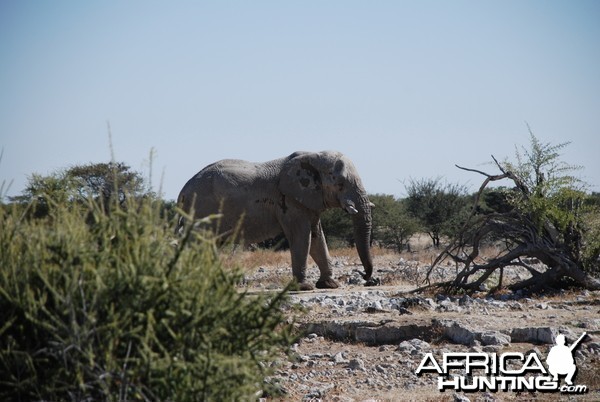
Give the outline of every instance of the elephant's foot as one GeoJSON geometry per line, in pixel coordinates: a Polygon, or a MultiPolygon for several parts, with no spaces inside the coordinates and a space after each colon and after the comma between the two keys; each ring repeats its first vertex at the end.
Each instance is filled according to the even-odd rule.
{"type": "Polygon", "coordinates": [[[339,285],[336,281],[331,278],[328,279],[320,280],[316,283],[316,287],[320,289],[326,289],[324,288],[332,289],[337,288],[340,286],[339,285]]]}
{"type": "Polygon", "coordinates": [[[310,283],[306,282],[296,282],[297,288],[298,290],[303,291],[307,291],[314,290],[314,286],[310,283]]]}
{"type": "Polygon", "coordinates": [[[372,277],[365,281],[364,287],[365,286],[377,286],[381,285],[381,280],[378,278],[374,278],[372,277]]]}

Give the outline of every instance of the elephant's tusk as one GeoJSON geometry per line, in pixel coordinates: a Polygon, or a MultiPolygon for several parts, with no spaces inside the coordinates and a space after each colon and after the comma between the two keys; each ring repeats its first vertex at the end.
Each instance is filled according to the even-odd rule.
{"type": "Polygon", "coordinates": [[[358,213],[358,210],[352,205],[347,205],[345,209],[349,214],[353,215],[358,213]]]}

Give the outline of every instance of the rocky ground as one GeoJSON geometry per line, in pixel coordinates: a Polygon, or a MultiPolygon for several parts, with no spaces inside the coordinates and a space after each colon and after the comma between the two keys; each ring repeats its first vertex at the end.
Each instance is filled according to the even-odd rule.
{"type": "MultiPolygon", "coordinates": [[[[296,318],[298,327],[305,335],[292,349],[290,357],[282,356],[275,368],[275,375],[268,380],[284,392],[284,400],[319,400],[332,401],[401,400],[430,401],[600,400],[600,292],[571,291],[547,295],[506,294],[488,298],[485,290],[472,296],[453,297],[439,294],[412,294],[417,279],[423,278],[428,266],[419,261],[389,255],[376,257],[377,276],[382,279],[383,286],[363,287],[359,273],[361,268],[353,257],[335,257],[335,276],[342,286],[338,289],[293,293],[290,302],[303,307],[304,313],[296,318]],[[569,346],[584,333],[588,334],[575,350],[574,357],[578,370],[574,384],[587,386],[587,392],[583,394],[528,392],[457,392],[453,390],[438,391],[438,375],[430,372],[417,377],[415,372],[426,353],[431,353],[440,363],[444,352],[495,354],[499,356],[506,352],[520,352],[527,356],[534,351],[544,363],[557,334],[563,333],[569,346]]],[[[291,277],[291,268],[284,262],[269,266],[264,265],[248,271],[245,284],[253,292],[274,290],[291,277]]],[[[435,271],[438,279],[451,275],[455,267],[435,271]]],[[[317,281],[318,269],[311,268],[311,280],[317,281]]],[[[514,278],[525,273],[516,270],[510,273],[514,278]]],[[[518,369],[516,360],[511,367],[518,369]]]]}

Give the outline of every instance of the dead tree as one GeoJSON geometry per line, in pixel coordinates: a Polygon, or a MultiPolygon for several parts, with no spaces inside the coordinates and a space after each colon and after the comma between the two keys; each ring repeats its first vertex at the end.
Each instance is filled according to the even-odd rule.
{"type": "Polygon", "coordinates": [[[470,214],[458,234],[436,259],[429,270],[426,281],[430,283],[429,278],[434,268],[443,261],[450,259],[459,267],[456,277],[449,281],[432,284],[416,290],[436,288],[449,293],[463,292],[470,293],[481,290],[484,283],[493,277],[495,284],[490,293],[504,287],[503,281],[505,270],[514,267],[524,267],[532,277],[506,286],[511,290],[527,289],[534,292],[561,287],[568,283],[590,290],[600,290],[600,280],[591,275],[591,271],[598,272],[597,259],[595,270],[584,269],[581,254],[582,238],[580,229],[571,223],[564,227],[553,221],[551,217],[521,208],[511,208],[505,212],[479,213],[481,197],[490,183],[505,180],[511,181],[514,187],[511,191],[527,203],[540,195],[535,193],[545,176],[540,170],[535,172],[537,183],[533,186],[524,182],[520,177],[502,165],[492,156],[501,174],[493,175],[477,170],[456,166],[460,169],[481,174],[486,177],[475,196],[470,214]],[[500,252],[494,257],[484,258],[480,255],[481,247],[492,240],[501,246],[500,252]],[[536,268],[531,262],[537,260],[546,266],[545,270],[536,268]]]}

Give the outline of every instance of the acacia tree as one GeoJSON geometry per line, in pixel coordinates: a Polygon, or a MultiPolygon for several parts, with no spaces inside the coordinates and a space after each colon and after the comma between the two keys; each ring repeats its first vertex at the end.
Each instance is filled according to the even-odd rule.
{"type": "Polygon", "coordinates": [[[36,203],[32,210],[35,217],[46,217],[52,205],[75,203],[86,203],[90,198],[96,200],[108,211],[111,200],[122,205],[127,197],[139,197],[148,195],[155,196],[145,191],[144,180],[141,174],[133,170],[127,165],[120,162],[111,162],[107,163],[91,163],[84,165],[78,165],[65,169],[60,170],[47,176],[36,174],[31,175],[28,181],[28,185],[20,196],[9,198],[13,202],[23,204],[36,203]]]}
{"type": "Polygon", "coordinates": [[[485,179],[475,197],[471,212],[458,234],[432,264],[431,272],[436,265],[449,258],[463,267],[454,280],[432,285],[450,292],[461,290],[470,292],[479,290],[484,282],[497,272],[497,284],[493,290],[502,288],[504,270],[513,267],[524,267],[531,274],[530,278],[508,285],[511,290],[528,289],[536,291],[573,284],[592,290],[600,289],[600,280],[596,277],[600,272],[600,221],[598,211],[588,199],[582,182],[572,174],[580,167],[570,165],[560,160],[560,151],[570,143],[555,145],[541,143],[531,132],[530,149],[517,149],[515,162],[505,161],[501,163],[491,156],[500,173],[490,174],[477,170],[456,166],[461,169],[481,174],[485,179]],[[511,181],[510,189],[501,190],[508,205],[495,211],[481,213],[481,201],[491,182],[511,181]],[[480,247],[491,240],[503,247],[497,256],[488,259],[480,257],[480,247]],[[531,264],[532,258],[546,265],[546,269],[539,269],[531,264]]]}
{"type": "Polygon", "coordinates": [[[465,208],[467,196],[466,188],[462,185],[442,182],[441,178],[430,179],[411,180],[406,187],[407,192],[406,205],[408,212],[419,221],[423,230],[431,237],[434,247],[439,247],[441,236],[454,234],[453,230],[456,226],[456,221],[459,220],[460,214],[465,208]]]}
{"type": "Polygon", "coordinates": [[[399,252],[403,251],[405,248],[410,250],[409,238],[418,231],[418,224],[417,220],[408,214],[404,200],[397,199],[392,195],[378,194],[368,196],[375,205],[373,209],[373,231],[372,238],[382,246],[392,248],[399,252]]]}
{"type": "Polygon", "coordinates": [[[91,163],[84,165],[75,166],[67,169],[65,175],[76,183],[76,188],[83,199],[90,197],[101,200],[106,203],[110,200],[114,198],[120,203],[124,202],[127,196],[138,196],[144,193],[144,180],[140,173],[131,170],[129,166],[120,162],[111,162],[107,163],[91,163]]]}

